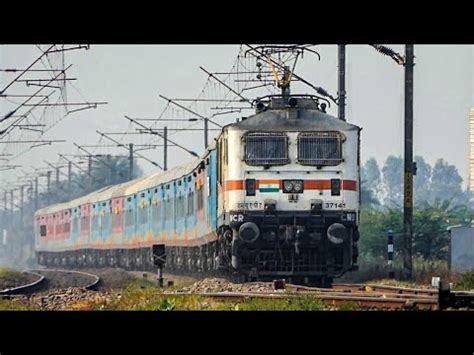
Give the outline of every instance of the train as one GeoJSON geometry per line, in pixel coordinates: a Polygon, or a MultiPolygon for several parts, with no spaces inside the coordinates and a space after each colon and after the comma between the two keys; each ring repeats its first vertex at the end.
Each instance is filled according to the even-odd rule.
{"type": "Polygon", "coordinates": [[[286,279],[294,283],[328,285],[348,271],[357,270],[360,196],[360,127],[328,114],[324,103],[313,95],[269,95],[258,99],[254,104],[255,113],[224,126],[213,142],[200,157],[168,170],[102,189],[71,201],[40,208],[35,214],[35,246],[38,263],[45,266],[82,267],[119,267],[138,270],[153,269],[154,250],[162,250],[166,258],[165,269],[205,273],[216,271],[229,272],[246,280],[286,279]]]}

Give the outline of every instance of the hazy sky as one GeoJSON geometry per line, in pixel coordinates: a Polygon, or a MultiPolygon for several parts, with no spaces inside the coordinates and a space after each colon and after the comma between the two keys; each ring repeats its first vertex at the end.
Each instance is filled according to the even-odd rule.
{"type": "MultiPolygon", "coordinates": [[[[79,91],[68,87],[68,101],[82,101],[79,92],[90,101],[107,101],[108,105],[70,115],[45,135],[44,139],[64,139],[69,142],[33,149],[13,162],[25,166],[45,166],[43,160],[58,162],[57,152],[70,153],[78,152],[71,142],[82,144],[94,144],[100,141],[95,129],[107,132],[128,130],[130,126],[123,116],[156,118],[164,109],[166,102],[158,98],[159,93],[171,98],[193,98],[200,93],[208,77],[200,70],[199,65],[211,71],[227,71],[233,66],[240,46],[208,45],[93,46],[88,50],[66,52],[66,62],[73,65],[67,75],[78,79],[72,83],[79,91]]],[[[457,166],[465,184],[468,176],[468,113],[474,102],[474,51],[472,46],[415,45],[414,132],[414,155],[422,155],[432,164],[440,157],[457,166]]],[[[404,95],[403,90],[404,69],[389,58],[381,55],[369,46],[351,45],[347,47],[347,120],[362,127],[362,161],[374,156],[381,165],[389,154],[403,155],[403,141],[404,95]]],[[[318,46],[322,61],[317,61],[315,56],[306,55],[296,71],[302,77],[336,95],[337,91],[337,45],[318,46]]],[[[31,63],[41,52],[34,46],[0,46],[0,68],[22,68],[31,63]]],[[[199,153],[203,151],[202,132],[186,132],[173,136],[178,142],[199,153]]],[[[168,161],[169,168],[191,158],[177,148],[171,148],[168,161]]],[[[137,144],[150,141],[150,136],[127,136],[121,142],[133,141],[137,144]]],[[[161,149],[142,153],[161,164],[162,154],[161,149]]],[[[13,180],[17,172],[0,172],[2,183],[13,180]]],[[[0,97],[0,115],[5,115],[12,106],[0,97]]],[[[0,72],[0,84],[2,88],[14,76],[0,72]]],[[[296,85],[292,93],[312,93],[308,87],[296,85]]],[[[143,160],[140,165],[148,173],[157,169],[143,160]]],[[[10,93],[26,92],[19,85],[8,89],[10,93]]],[[[217,116],[216,121],[227,124],[230,119],[217,116]]],[[[403,52],[404,46],[394,44],[393,49],[403,52]]],[[[125,150],[118,148],[109,152],[126,154],[125,150]]],[[[334,105],[328,112],[337,115],[337,109],[334,105]]],[[[178,117],[180,112],[169,112],[169,116],[178,117]]],[[[240,115],[250,115],[248,110],[240,115]]]]}

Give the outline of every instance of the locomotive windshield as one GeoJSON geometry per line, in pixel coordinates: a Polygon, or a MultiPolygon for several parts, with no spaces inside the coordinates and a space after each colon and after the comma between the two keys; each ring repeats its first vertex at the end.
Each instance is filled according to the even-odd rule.
{"type": "Polygon", "coordinates": [[[289,163],[288,150],[288,136],[283,133],[249,133],[244,136],[245,150],[245,160],[248,165],[283,165],[289,163]]]}
{"type": "Polygon", "coordinates": [[[342,144],[343,138],[341,133],[337,132],[310,132],[306,133],[301,133],[298,137],[298,162],[304,165],[331,166],[339,165],[342,161],[342,144]]]}

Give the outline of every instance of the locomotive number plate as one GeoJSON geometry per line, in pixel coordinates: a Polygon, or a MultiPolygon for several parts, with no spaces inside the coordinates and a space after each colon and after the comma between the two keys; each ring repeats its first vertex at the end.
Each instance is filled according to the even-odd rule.
{"type": "Polygon", "coordinates": [[[325,202],[327,203],[324,204],[326,209],[341,209],[345,208],[345,203],[325,202]]]}
{"type": "Polygon", "coordinates": [[[237,204],[237,208],[243,210],[250,210],[259,209],[263,209],[263,203],[261,202],[240,202],[238,203],[237,204]]]}

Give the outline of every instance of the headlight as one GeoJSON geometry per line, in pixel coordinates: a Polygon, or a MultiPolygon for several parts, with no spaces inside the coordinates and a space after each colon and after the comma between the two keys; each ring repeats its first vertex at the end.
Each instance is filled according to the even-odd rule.
{"type": "Polygon", "coordinates": [[[301,181],[296,181],[294,184],[294,192],[297,192],[298,193],[303,191],[303,182],[301,181]]]}
{"type": "Polygon", "coordinates": [[[283,183],[283,192],[286,193],[302,193],[304,187],[303,180],[284,180],[283,183]]]}
{"type": "Polygon", "coordinates": [[[286,180],[285,182],[284,180],[284,192],[291,192],[293,189],[293,182],[291,181],[286,180]]]}

